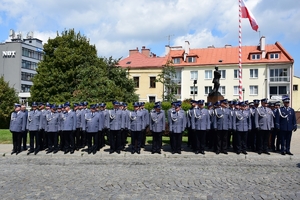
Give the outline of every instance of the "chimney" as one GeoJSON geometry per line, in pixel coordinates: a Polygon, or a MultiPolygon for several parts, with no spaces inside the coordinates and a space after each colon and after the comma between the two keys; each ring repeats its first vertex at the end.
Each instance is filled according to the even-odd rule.
{"type": "Polygon", "coordinates": [[[149,57],[150,57],[150,49],[146,49],[145,46],[142,46],[141,53],[146,56],[149,57]]]}
{"type": "Polygon", "coordinates": [[[266,57],[265,42],[265,36],[262,36],[260,39],[260,50],[262,53],[262,58],[265,58],[266,57]]]}
{"type": "Polygon", "coordinates": [[[226,43],[225,48],[231,48],[233,46],[228,44],[227,44],[226,43]]]}
{"type": "Polygon", "coordinates": [[[169,45],[165,45],[165,55],[168,55],[170,51],[170,46],[169,45]]]}
{"type": "Polygon", "coordinates": [[[185,54],[189,55],[187,54],[189,54],[190,47],[189,49],[190,44],[189,41],[185,41],[185,54]]]}
{"type": "Polygon", "coordinates": [[[133,55],[134,54],[139,52],[138,47],[136,47],[136,49],[129,50],[129,56],[133,55]]]}
{"type": "Polygon", "coordinates": [[[212,46],[208,46],[207,48],[215,48],[214,45],[210,45],[212,46]]]}

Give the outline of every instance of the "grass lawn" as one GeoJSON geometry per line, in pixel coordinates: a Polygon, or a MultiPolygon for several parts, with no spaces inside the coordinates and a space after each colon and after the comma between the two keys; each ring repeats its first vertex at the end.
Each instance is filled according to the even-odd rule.
{"type": "MultiPolygon", "coordinates": [[[[0,144],[12,144],[12,136],[11,132],[7,129],[0,129],[0,144]]],[[[169,144],[170,142],[170,138],[167,136],[163,136],[162,140],[163,144],[169,144]]],[[[148,144],[152,144],[152,136],[147,136],[146,141],[148,144]]],[[[182,141],[184,142],[182,143],[187,143],[187,136],[183,136],[182,141]]],[[[127,140],[130,144],[131,141],[131,138],[129,137],[128,136],[127,140]]],[[[27,136],[27,143],[29,143],[29,133],[27,136]]]]}

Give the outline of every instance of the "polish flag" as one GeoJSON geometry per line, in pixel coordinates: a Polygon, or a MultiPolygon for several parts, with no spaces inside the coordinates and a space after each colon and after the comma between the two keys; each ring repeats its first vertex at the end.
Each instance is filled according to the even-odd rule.
{"type": "Polygon", "coordinates": [[[256,21],[256,20],[250,10],[247,8],[245,3],[244,0],[241,0],[241,14],[242,18],[248,18],[250,23],[253,30],[257,31],[259,27],[256,21]]]}

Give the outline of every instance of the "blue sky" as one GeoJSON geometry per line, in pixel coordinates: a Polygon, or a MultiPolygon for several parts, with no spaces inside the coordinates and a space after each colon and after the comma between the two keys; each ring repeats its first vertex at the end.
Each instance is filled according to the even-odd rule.
{"type": "MultiPolygon", "coordinates": [[[[164,55],[165,47],[168,43],[168,35],[171,35],[170,46],[182,46],[187,39],[190,43],[191,48],[204,48],[210,45],[217,47],[223,47],[226,43],[238,47],[238,0],[195,0],[191,1],[183,0],[116,0],[112,1],[96,0],[83,1],[77,0],[65,0],[61,1],[55,0],[48,1],[36,0],[0,0],[0,43],[8,40],[9,30],[13,29],[17,32],[22,32],[24,38],[29,31],[34,31],[34,36],[47,42],[48,38],[54,38],[57,32],[60,33],[65,29],[73,28],[90,38],[90,43],[95,44],[100,56],[119,58],[128,56],[128,50],[145,46],[160,57],[164,55]]],[[[247,19],[242,19],[242,45],[258,45],[260,36],[266,36],[266,44],[273,44],[278,40],[295,60],[294,67],[296,76],[300,76],[300,25],[299,21],[300,17],[300,0],[244,0],[257,20],[259,27],[259,32],[253,31],[247,19]]]]}

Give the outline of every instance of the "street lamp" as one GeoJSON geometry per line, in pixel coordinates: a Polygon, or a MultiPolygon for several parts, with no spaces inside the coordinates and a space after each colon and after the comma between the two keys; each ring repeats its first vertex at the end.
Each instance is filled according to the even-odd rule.
{"type": "Polygon", "coordinates": [[[197,84],[197,80],[194,80],[193,83],[194,84],[193,91],[193,100],[195,100],[195,84],[197,84]]]}
{"type": "Polygon", "coordinates": [[[243,102],[244,100],[244,96],[245,88],[242,88],[243,96],[243,102]]]}

